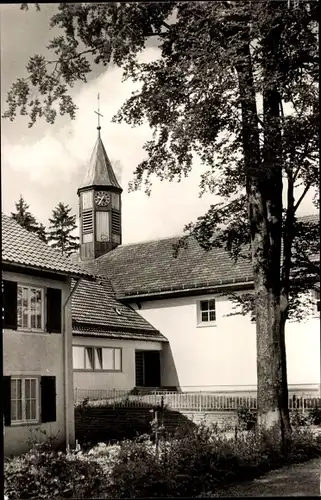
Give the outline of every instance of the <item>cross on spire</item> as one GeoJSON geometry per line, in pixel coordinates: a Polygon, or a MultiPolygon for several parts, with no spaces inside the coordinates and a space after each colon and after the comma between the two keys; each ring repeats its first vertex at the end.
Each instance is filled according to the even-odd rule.
{"type": "Polygon", "coordinates": [[[99,92],[97,97],[98,103],[98,109],[97,111],[93,111],[98,115],[98,125],[97,130],[99,131],[101,130],[100,121],[100,117],[104,117],[103,116],[100,112],[99,102],[100,96],[99,92]]]}

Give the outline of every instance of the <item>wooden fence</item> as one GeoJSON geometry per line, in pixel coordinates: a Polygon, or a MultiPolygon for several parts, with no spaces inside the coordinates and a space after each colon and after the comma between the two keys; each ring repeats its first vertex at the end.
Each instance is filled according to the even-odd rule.
{"type": "MultiPolygon", "coordinates": [[[[150,405],[155,406],[162,403],[170,409],[182,411],[186,410],[199,411],[236,410],[242,408],[256,410],[257,406],[257,400],[255,395],[239,395],[222,394],[210,392],[182,392],[166,391],[136,392],[130,391],[109,390],[75,389],[74,398],[75,403],[79,403],[85,400],[89,401],[93,404],[99,404],[104,403],[126,407],[141,407],[150,405]]],[[[311,396],[302,394],[298,395],[293,394],[289,399],[289,410],[298,409],[303,411],[321,406],[321,398],[311,396]]]]}

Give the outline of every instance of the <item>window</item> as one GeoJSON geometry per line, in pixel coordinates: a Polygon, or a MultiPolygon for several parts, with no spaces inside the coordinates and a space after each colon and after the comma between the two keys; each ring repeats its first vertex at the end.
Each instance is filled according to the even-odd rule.
{"type": "Polygon", "coordinates": [[[92,209],[93,205],[93,192],[91,191],[86,191],[82,193],[82,209],[85,210],[92,209]]]}
{"type": "Polygon", "coordinates": [[[98,370],[121,371],[121,348],[109,348],[95,347],[73,346],[73,368],[77,370],[100,371],[98,370]]]}
{"type": "Polygon", "coordinates": [[[36,422],[39,420],[38,409],[39,405],[38,386],[38,378],[11,378],[11,422],[36,422]]]}
{"type": "Polygon", "coordinates": [[[200,300],[198,303],[198,324],[201,325],[208,325],[214,323],[216,320],[216,316],[215,299],[212,299],[208,300],[200,300]]]}
{"type": "Polygon", "coordinates": [[[112,193],[112,208],[118,210],[120,210],[120,195],[116,193],[112,193]]]}
{"type": "Polygon", "coordinates": [[[2,383],[3,390],[2,393],[2,400],[5,426],[9,426],[13,423],[17,425],[29,423],[48,422],[56,422],[56,401],[57,397],[56,390],[56,376],[51,376],[31,377],[3,376],[2,383]]]}
{"type": "Polygon", "coordinates": [[[88,211],[82,213],[82,242],[84,243],[88,243],[93,241],[93,215],[92,210],[88,210],[88,211]]]}
{"type": "Polygon", "coordinates": [[[22,285],[18,285],[17,290],[17,326],[22,328],[34,330],[44,330],[44,289],[32,287],[22,285]]]}
{"type": "Polygon", "coordinates": [[[113,233],[120,234],[121,230],[121,217],[119,212],[112,211],[112,231],[113,233]]]}
{"type": "Polygon", "coordinates": [[[96,240],[99,241],[110,241],[109,217],[110,216],[109,212],[105,211],[98,211],[100,212],[96,212],[96,240]]]}
{"type": "Polygon", "coordinates": [[[83,243],[91,243],[93,240],[93,233],[89,233],[87,234],[83,234],[83,243]]]}
{"type": "Polygon", "coordinates": [[[77,346],[73,346],[73,368],[76,369],[84,369],[84,348],[82,347],[77,346]]]}
{"type": "Polygon", "coordinates": [[[48,333],[61,333],[62,329],[62,291],[58,288],[43,288],[11,281],[3,280],[4,328],[14,330],[18,328],[22,330],[41,332],[45,331],[45,326],[48,333]],[[46,291],[46,301],[45,298],[45,289],[46,291]]]}

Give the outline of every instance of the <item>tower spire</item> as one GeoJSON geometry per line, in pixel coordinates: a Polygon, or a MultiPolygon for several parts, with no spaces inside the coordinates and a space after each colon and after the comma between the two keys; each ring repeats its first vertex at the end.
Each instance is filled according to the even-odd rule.
{"type": "Polygon", "coordinates": [[[104,117],[103,116],[100,112],[100,95],[98,92],[97,99],[98,103],[98,107],[97,111],[93,111],[97,114],[98,120],[98,124],[97,129],[100,136],[101,125],[100,124],[100,117],[104,117]]]}

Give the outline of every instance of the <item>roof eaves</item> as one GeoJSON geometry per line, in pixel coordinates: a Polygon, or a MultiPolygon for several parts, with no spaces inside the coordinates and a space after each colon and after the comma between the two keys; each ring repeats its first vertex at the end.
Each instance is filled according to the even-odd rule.
{"type": "Polygon", "coordinates": [[[153,295],[154,296],[158,296],[170,294],[178,294],[182,292],[186,293],[198,291],[198,292],[231,287],[244,285],[245,286],[253,285],[253,279],[249,277],[246,277],[238,280],[234,278],[231,280],[218,280],[212,283],[208,282],[201,284],[188,285],[188,286],[183,285],[176,287],[167,287],[155,289],[137,290],[131,290],[124,293],[120,293],[116,294],[117,299],[122,300],[134,299],[146,297],[153,295]]]}
{"type": "Polygon", "coordinates": [[[130,340],[153,341],[168,343],[168,339],[163,335],[161,333],[153,332],[154,333],[149,335],[145,334],[140,334],[132,332],[113,331],[106,329],[102,329],[98,331],[90,330],[84,330],[75,328],[72,332],[75,336],[101,337],[106,338],[116,338],[130,340]]]}
{"type": "MultiPolygon", "coordinates": [[[[119,326],[108,325],[100,324],[95,324],[91,322],[78,321],[74,319],[72,321],[73,327],[81,329],[86,329],[90,328],[97,331],[101,330],[105,331],[106,329],[109,331],[119,331],[119,326]]],[[[134,331],[138,333],[147,334],[158,334],[163,335],[159,331],[153,327],[149,329],[145,328],[133,327],[122,327],[120,331],[130,333],[134,331]]]]}
{"type": "Polygon", "coordinates": [[[15,261],[12,261],[8,259],[2,259],[2,263],[5,264],[20,268],[29,269],[33,271],[39,271],[52,273],[58,275],[71,277],[77,279],[82,278],[86,278],[90,281],[96,281],[96,276],[92,275],[85,271],[82,272],[81,270],[77,271],[67,271],[57,269],[53,267],[45,266],[34,266],[29,264],[19,263],[15,261]]]}

